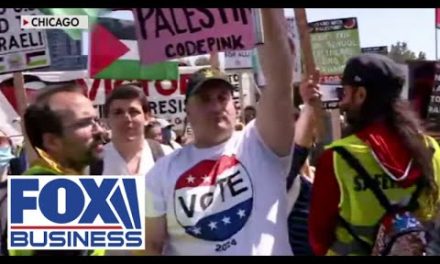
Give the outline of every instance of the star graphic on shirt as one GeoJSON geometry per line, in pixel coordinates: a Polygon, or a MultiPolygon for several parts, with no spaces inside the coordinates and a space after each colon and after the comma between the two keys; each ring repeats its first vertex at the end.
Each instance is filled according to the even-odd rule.
{"type": "Polygon", "coordinates": [[[245,217],[245,210],[240,209],[237,213],[240,217],[241,218],[245,217]]]}
{"type": "Polygon", "coordinates": [[[211,221],[209,224],[209,226],[211,229],[212,230],[216,229],[217,227],[217,222],[215,222],[211,221]]]}
{"type": "Polygon", "coordinates": [[[210,184],[211,182],[211,177],[207,175],[203,176],[205,177],[201,177],[203,178],[203,183],[205,183],[210,184]]]}
{"type": "Polygon", "coordinates": [[[187,182],[190,183],[194,183],[195,177],[194,177],[191,175],[187,177],[187,182]]]}
{"type": "Polygon", "coordinates": [[[232,223],[230,221],[230,217],[226,217],[226,215],[222,220],[222,222],[226,225],[232,223]]]}
{"type": "Polygon", "coordinates": [[[199,227],[195,227],[191,230],[192,232],[193,233],[197,235],[200,235],[201,233],[201,228],[199,227]]]}

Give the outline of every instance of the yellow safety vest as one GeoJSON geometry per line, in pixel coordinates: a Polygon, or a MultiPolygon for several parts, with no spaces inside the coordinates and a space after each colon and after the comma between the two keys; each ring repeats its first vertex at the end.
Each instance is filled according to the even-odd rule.
{"type": "MultiPolygon", "coordinates": [[[[364,240],[373,244],[378,223],[385,213],[385,209],[380,204],[372,191],[366,187],[362,178],[335,152],[333,152],[333,163],[334,171],[340,190],[339,215],[349,223],[358,236],[364,240]]],[[[371,176],[377,180],[382,190],[389,200],[397,202],[410,198],[416,187],[415,185],[405,189],[398,186],[383,170],[373,156],[369,147],[360,139],[355,134],[334,142],[328,148],[339,146],[344,147],[355,157],[371,176]]],[[[345,228],[338,224],[335,231],[335,241],[330,248],[326,255],[370,255],[354,239],[345,228]]],[[[438,144],[434,139],[427,137],[435,151],[433,158],[433,166],[436,183],[440,183],[440,149],[438,144]]],[[[434,208],[428,208],[422,204],[427,200],[423,191],[418,200],[421,205],[415,214],[423,220],[427,220],[434,215],[434,208]]]]}
{"type": "MultiPolygon", "coordinates": [[[[40,165],[36,165],[29,168],[25,173],[24,171],[23,175],[59,175],[56,170],[53,169],[49,167],[47,167],[40,165]]],[[[31,250],[8,250],[9,255],[12,256],[31,256],[35,253],[31,250]]],[[[105,250],[99,249],[97,250],[89,251],[88,254],[90,256],[104,256],[105,254],[105,250]]]]}

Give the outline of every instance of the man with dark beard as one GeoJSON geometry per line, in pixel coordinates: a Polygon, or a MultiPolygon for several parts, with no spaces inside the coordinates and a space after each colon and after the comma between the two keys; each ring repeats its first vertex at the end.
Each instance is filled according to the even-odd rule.
{"type": "MultiPolygon", "coordinates": [[[[91,101],[81,93],[79,88],[74,85],[67,85],[53,88],[49,88],[39,95],[34,103],[27,108],[24,117],[25,126],[27,135],[32,146],[36,151],[39,157],[36,161],[32,162],[31,166],[23,175],[81,175],[86,167],[94,161],[101,159],[105,134],[91,101]]],[[[34,251],[28,250],[9,250],[9,255],[60,255],[65,256],[88,255],[103,255],[105,251],[101,250],[88,251],[86,250],[55,250],[51,251],[43,250],[34,251]]]]}
{"type": "Polygon", "coordinates": [[[428,220],[433,216],[438,199],[438,185],[440,181],[440,150],[438,144],[431,138],[423,134],[415,113],[411,111],[410,106],[399,99],[405,79],[397,64],[385,56],[374,54],[363,54],[348,61],[342,77],[343,90],[340,106],[348,124],[348,132],[345,138],[333,142],[320,158],[317,168],[312,193],[309,222],[309,238],[315,255],[369,255],[372,251],[360,244],[344,223],[344,220],[355,234],[373,246],[378,225],[385,211],[366,182],[332,147],[342,147],[352,155],[376,182],[389,201],[400,206],[408,206],[411,198],[420,185],[422,195],[416,197],[418,204],[417,209],[411,211],[423,220],[428,220]]]}

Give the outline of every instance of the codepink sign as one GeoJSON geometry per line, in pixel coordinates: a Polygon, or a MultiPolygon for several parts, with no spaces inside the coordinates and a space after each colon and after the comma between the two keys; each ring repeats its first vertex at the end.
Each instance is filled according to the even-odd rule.
{"type": "Polygon", "coordinates": [[[253,48],[255,44],[255,38],[253,16],[250,8],[137,8],[133,10],[135,18],[137,39],[138,39],[139,52],[142,64],[152,64],[167,60],[176,58],[210,53],[211,51],[243,50],[253,48]]]}

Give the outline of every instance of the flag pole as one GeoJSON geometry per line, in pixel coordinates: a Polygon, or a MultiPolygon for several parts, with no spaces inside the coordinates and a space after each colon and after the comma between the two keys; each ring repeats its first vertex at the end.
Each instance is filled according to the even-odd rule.
{"type": "Polygon", "coordinates": [[[438,23],[439,19],[438,15],[439,11],[436,7],[435,9],[435,24],[434,22],[435,26],[435,58],[437,62],[438,59],[438,23]]]}
{"type": "Polygon", "coordinates": [[[28,162],[28,168],[30,163],[37,159],[38,156],[30,142],[28,136],[26,132],[24,121],[24,116],[27,106],[27,98],[25,89],[24,84],[24,77],[21,71],[13,73],[13,78],[14,92],[16,97],[17,107],[18,113],[20,117],[20,124],[22,132],[23,138],[23,144],[24,150],[26,154],[26,158],[28,162]]]}
{"type": "Polygon", "coordinates": [[[435,56],[437,62],[438,59],[438,29],[436,24],[435,26],[435,56]]]}

